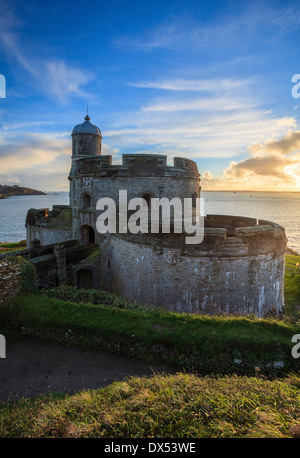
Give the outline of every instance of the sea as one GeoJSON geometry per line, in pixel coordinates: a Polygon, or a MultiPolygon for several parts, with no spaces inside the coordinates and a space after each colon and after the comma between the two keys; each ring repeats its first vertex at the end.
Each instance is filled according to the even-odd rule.
{"type": "MultiPolygon", "coordinates": [[[[272,221],[284,226],[288,240],[288,247],[300,254],[300,193],[260,192],[237,191],[215,192],[202,191],[201,195],[204,199],[204,208],[205,214],[216,214],[243,216],[272,221]]],[[[45,195],[25,196],[15,196],[4,199],[0,199],[0,242],[16,242],[26,239],[25,221],[27,212],[30,208],[47,208],[51,210],[53,205],[69,205],[69,192],[49,192],[45,195]]]]}

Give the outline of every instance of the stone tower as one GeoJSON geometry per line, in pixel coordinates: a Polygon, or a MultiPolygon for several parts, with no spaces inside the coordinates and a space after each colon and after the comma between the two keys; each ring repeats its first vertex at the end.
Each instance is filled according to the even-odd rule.
{"type": "Polygon", "coordinates": [[[72,159],[75,160],[83,158],[89,156],[101,155],[101,145],[102,137],[100,129],[94,125],[90,122],[90,118],[87,114],[84,122],[75,126],[72,132],[72,159]]]}
{"type": "Polygon", "coordinates": [[[256,315],[262,317],[271,312],[281,313],[284,309],[284,271],[286,240],[284,228],[273,222],[232,215],[206,215],[204,219],[204,241],[186,246],[184,233],[125,233],[121,232],[100,234],[97,229],[97,201],[103,197],[111,198],[118,206],[120,190],[126,191],[128,200],[141,196],[148,204],[152,198],[182,199],[191,198],[193,203],[201,195],[200,176],[196,162],[184,157],[174,157],[172,166],[167,163],[167,156],[155,154],[123,154],[121,164],[114,164],[111,155],[101,155],[101,130],[91,123],[88,114],[83,123],[75,126],[72,132],[72,165],[69,176],[70,186],[70,206],[54,206],[52,211],[29,209],[26,221],[28,248],[33,248],[38,241],[41,248],[54,244],[64,244],[76,242],[78,253],[84,253],[87,245],[94,254],[74,264],[74,251],[54,246],[54,257],[56,261],[56,276],[60,283],[72,282],[79,287],[89,282],[90,287],[104,289],[115,293],[129,301],[162,307],[179,313],[256,315]]]}

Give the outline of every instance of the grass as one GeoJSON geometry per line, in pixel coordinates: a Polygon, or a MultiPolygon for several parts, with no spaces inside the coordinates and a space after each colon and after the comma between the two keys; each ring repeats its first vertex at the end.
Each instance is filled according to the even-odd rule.
{"type": "Polygon", "coordinates": [[[0,243],[0,254],[3,253],[10,252],[23,249],[26,249],[26,240],[23,240],[19,242],[4,243],[0,243]]]}
{"type": "Polygon", "coordinates": [[[0,410],[1,420],[0,437],[16,437],[39,438],[52,437],[75,438],[83,437],[94,438],[234,438],[283,438],[300,437],[300,422],[299,418],[300,400],[299,393],[300,379],[296,376],[291,376],[282,380],[269,381],[262,378],[254,378],[233,376],[215,377],[198,377],[194,375],[180,373],[176,375],[155,375],[150,378],[132,378],[124,382],[116,382],[108,387],[97,390],[85,391],[72,395],[52,395],[31,400],[26,399],[18,403],[5,405],[0,410]]]}
{"type": "Polygon", "coordinates": [[[291,355],[291,339],[294,334],[300,333],[300,324],[271,319],[260,319],[252,317],[204,316],[199,315],[179,314],[158,309],[147,310],[143,309],[120,308],[116,306],[84,303],[75,303],[54,298],[41,294],[23,294],[13,298],[1,315],[2,327],[19,330],[25,334],[61,342],[77,347],[121,354],[135,358],[153,360],[176,365],[182,368],[202,372],[227,373],[238,371],[251,375],[255,375],[255,367],[260,367],[264,373],[274,373],[273,363],[278,360],[284,362],[284,371],[297,370],[298,362],[291,355]],[[235,363],[234,359],[241,359],[243,363],[235,363]]]}
{"type": "Polygon", "coordinates": [[[299,360],[291,357],[291,336],[300,333],[299,311],[300,297],[300,277],[299,256],[286,255],[285,296],[287,317],[283,319],[246,317],[180,315],[158,309],[148,310],[135,304],[129,304],[105,293],[102,299],[105,305],[87,303],[93,295],[78,294],[77,300],[86,299],[85,303],[77,303],[44,295],[23,294],[14,298],[0,316],[1,325],[27,334],[62,342],[68,345],[123,354],[136,358],[160,360],[178,365],[181,371],[176,375],[156,374],[150,378],[131,378],[124,382],[117,382],[103,389],[81,392],[71,395],[57,393],[5,404],[0,407],[0,437],[42,437],[167,438],[300,438],[299,360]],[[284,370],[279,372],[274,369],[272,363],[277,360],[284,361],[284,370]],[[271,367],[268,380],[263,374],[268,363],[271,367]],[[243,363],[235,364],[238,359],[243,363]]]}
{"type": "Polygon", "coordinates": [[[293,317],[300,317],[300,256],[286,255],[285,272],[285,277],[284,290],[285,300],[286,314],[293,317]]]}

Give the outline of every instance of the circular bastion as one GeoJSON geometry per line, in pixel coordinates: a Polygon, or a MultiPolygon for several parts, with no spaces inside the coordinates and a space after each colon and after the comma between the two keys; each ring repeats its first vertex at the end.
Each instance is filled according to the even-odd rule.
{"type": "Polygon", "coordinates": [[[186,233],[157,234],[111,234],[110,245],[112,255],[111,272],[112,288],[116,293],[130,301],[135,301],[143,304],[159,306],[180,313],[244,315],[253,314],[261,318],[271,312],[284,313],[284,271],[287,242],[284,228],[273,222],[243,217],[223,215],[207,215],[204,219],[204,240],[199,244],[185,244],[186,233]]]}

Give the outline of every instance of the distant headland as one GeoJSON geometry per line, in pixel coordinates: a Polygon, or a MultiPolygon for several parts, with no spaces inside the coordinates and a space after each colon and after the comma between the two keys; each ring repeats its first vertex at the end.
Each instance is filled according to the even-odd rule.
{"type": "Polygon", "coordinates": [[[0,185],[0,199],[4,199],[12,196],[39,195],[44,195],[47,193],[30,188],[25,187],[21,187],[17,185],[11,185],[13,186],[7,185],[0,185]]]}

